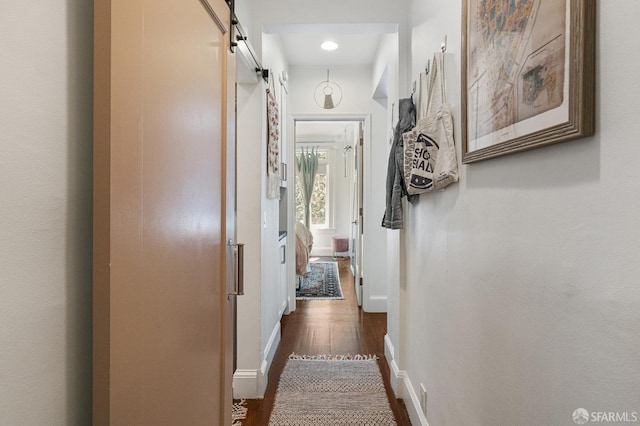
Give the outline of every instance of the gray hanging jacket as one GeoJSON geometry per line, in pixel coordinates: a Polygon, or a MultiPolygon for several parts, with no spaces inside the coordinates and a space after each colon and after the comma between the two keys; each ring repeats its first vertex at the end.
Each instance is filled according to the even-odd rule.
{"type": "MultiPolygon", "coordinates": [[[[412,98],[407,98],[399,100],[399,119],[394,132],[392,146],[389,155],[386,186],[386,208],[382,222],[382,226],[389,229],[402,229],[404,225],[402,201],[402,196],[408,196],[407,190],[404,178],[404,154],[403,133],[407,132],[414,128],[416,123],[416,111],[412,98]]],[[[409,201],[414,202],[417,196],[409,196],[409,201]]]]}

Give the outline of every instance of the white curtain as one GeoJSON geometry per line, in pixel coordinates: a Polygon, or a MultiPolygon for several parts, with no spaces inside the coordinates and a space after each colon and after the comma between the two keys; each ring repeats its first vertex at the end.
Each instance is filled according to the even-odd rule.
{"type": "Polygon", "coordinates": [[[318,168],[318,155],[317,148],[314,147],[309,150],[302,148],[302,152],[296,156],[296,170],[303,196],[305,211],[305,224],[307,228],[310,228],[310,206],[312,194],[314,186],[316,173],[318,168]]]}

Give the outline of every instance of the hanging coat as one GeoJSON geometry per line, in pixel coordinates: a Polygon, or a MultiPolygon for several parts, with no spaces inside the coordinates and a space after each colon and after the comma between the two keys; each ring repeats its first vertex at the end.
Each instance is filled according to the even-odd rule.
{"type": "MultiPolygon", "coordinates": [[[[414,104],[412,98],[407,98],[399,100],[399,119],[393,134],[393,141],[389,156],[386,186],[386,208],[382,223],[382,226],[389,229],[402,229],[404,225],[402,201],[402,197],[408,195],[407,189],[404,179],[404,158],[403,133],[410,131],[415,126],[416,120],[416,113],[414,104]]],[[[413,202],[416,197],[412,197],[408,200],[413,202]]]]}

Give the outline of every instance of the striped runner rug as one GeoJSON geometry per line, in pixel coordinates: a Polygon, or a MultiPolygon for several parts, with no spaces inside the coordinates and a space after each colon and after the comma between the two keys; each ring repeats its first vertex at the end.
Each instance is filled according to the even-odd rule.
{"type": "Polygon", "coordinates": [[[389,404],[380,371],[375,356],[300,356],[295,354],[290,356],[281,375],[275,398],[274,406],[269,422],[269,426],[325,426],[364,425],[387,426],[396,425],[395,418],[389,404]]]}

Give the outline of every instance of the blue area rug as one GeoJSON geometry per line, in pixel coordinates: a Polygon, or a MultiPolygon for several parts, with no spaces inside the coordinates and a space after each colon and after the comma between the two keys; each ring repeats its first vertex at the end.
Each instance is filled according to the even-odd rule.
{"type": "Polygon", "coordinates": [[[296,291],[296,299],[301,300],[340,299],[344,299],[341,287],[337,262],[310,262],[308,265],[308,272],[301,278],[299,287],[296,291]]]}

